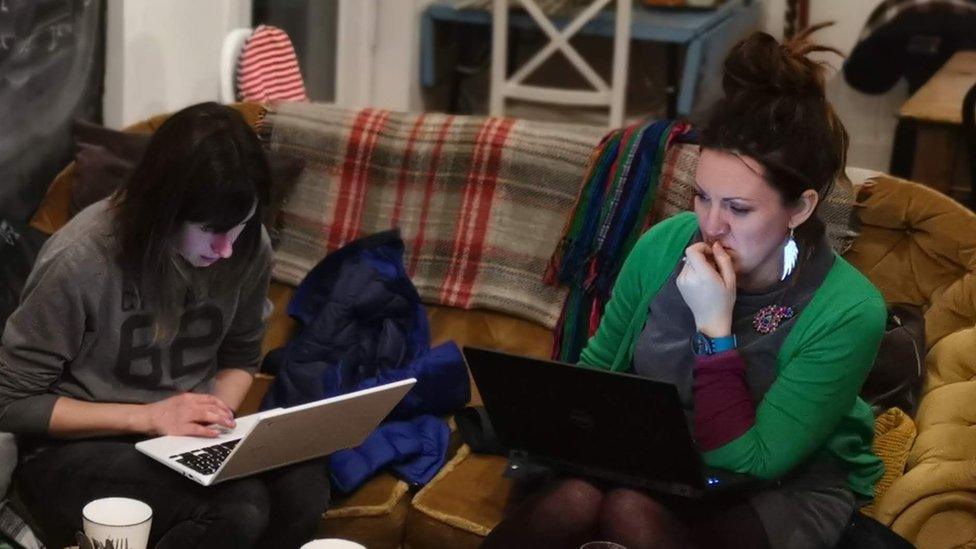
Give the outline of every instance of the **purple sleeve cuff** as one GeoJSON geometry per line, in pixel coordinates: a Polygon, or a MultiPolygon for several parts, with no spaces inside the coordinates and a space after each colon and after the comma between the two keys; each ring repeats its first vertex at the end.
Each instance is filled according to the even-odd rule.
{"type": "Polygon", "coordinates": [[[694,419],[694,434],[701,451],[709,451],[724,445],[745,433],[755,422],[755,405],[745,381],[745,360],[736,349],[709,356],[696,357],[693,369],[694,419]]]}

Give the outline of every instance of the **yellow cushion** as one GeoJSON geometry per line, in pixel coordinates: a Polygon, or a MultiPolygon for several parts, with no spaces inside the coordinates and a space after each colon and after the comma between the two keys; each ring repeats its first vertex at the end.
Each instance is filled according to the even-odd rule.
{"type": "MultiPolygon", "coordinates": [[[[911,449],[916,437],[916,427],[914,421],[899,408],[891,408],[875,419],[875,437],[872,448],[884,464],[884,473],[875,488],[875,501],[881,499],[893,482],[904,474],[905,469],[911,449]]],[[[874,508],[874,503],[861,510],[867,514],[873,516],[874,508]]]]}
{"type": "Polygon", "coordinates": [[[381,473],[367,482],[347,498],[334,500],[332,506],[325,514],[319,528],[319,537],[332,537],[352,540],[372,549],[395,549],[401,546],[404,524],[409,507],[409,488],[407,484],[397,479],[388,473],[381,473]]]}
{"type": "Polygon", "coordinates": [[[929,348],[944,337],[960,329],[971,327],[976,319],[976,279],[972,275],[976,270],[976,215],[948,197],[925,186],[896,178],[886,176],[873,179],[861,188],[858,196],[861,233],[845,257],[875,284],[888,302],[909,303],[926,307],[926,341],[929,348]]]}
{"type": "Polygon", "coordinates": [[[502,476],[508,460],[499,456],[470,453],[469,447],[464,445],[442,469],[438,475],[413,498],[407,519],[404,547],[429,547],[474,548],[479,547],[485,535],[500,522],[511,493],[513,482],[502,476]]]}

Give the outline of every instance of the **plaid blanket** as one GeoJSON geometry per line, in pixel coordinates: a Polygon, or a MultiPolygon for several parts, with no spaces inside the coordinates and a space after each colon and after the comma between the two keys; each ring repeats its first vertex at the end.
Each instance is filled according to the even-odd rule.
{"type": "Polygon", "coordinates": [[[303,161],[305,167],[281,208],[273,277],[295,286],[324,255],[363,235],[398,227],[406,245],[405,262],[409,274],[424,302],[468,309],[483,308],[523,317],[551,328],[556,325],[567,290],[543,283],[543,276],[577,196],[589,157],[604,131],[598,128],[552,124],[505,118],[397,113],[378,109],[351,110],[321,104],[282,103],[270,106],[260,128],[273,157],[303,161]]]}

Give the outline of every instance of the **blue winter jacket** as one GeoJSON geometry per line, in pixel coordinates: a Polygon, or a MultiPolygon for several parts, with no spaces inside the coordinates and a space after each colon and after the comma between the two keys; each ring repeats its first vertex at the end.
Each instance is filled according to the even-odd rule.
{"type": "Polygon", "coordinates": [[[300,332],[287,346],[268,353],[263,369],[277,374],[263,401],[261,409],[292,406],[411,377],[418,379],[414,387],[388,416],[387,421],[359,447],[334,453],[330,462],[335,489],[349,492],[387,465],[411,484],[425,484],[439,469],[446,458],[448,427],[442,419],[421,415],[443,415],[463,407],[471,398],[467,371],[458,348],[452,341],[431,349],[427,317],[419,295],[409,279],[402,261],[404,245],[395,229],[359,239],[326,256],[302,281],[288,306],[288,314],[299,322],[300,332]]]}

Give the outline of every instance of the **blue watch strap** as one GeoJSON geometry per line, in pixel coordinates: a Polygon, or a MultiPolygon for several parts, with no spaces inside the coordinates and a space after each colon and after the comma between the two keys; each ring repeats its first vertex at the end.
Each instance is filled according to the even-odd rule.
{"type": "Polygon", "coordinates": [[[711,338],[705,335],[700,332],[696,332],[692,339],[692,351],[697,356],[708,356],[735,349],[737,346],[737,341],[734,334],[719,338],[711,338]]]}
{"type": "Polygon", "coordinates": [[[711,338],[712,353],[715,354],[735,349],[737,348],[737,341],[735,335],[731,333],[731,335],[719,338],[711,338]]]}

